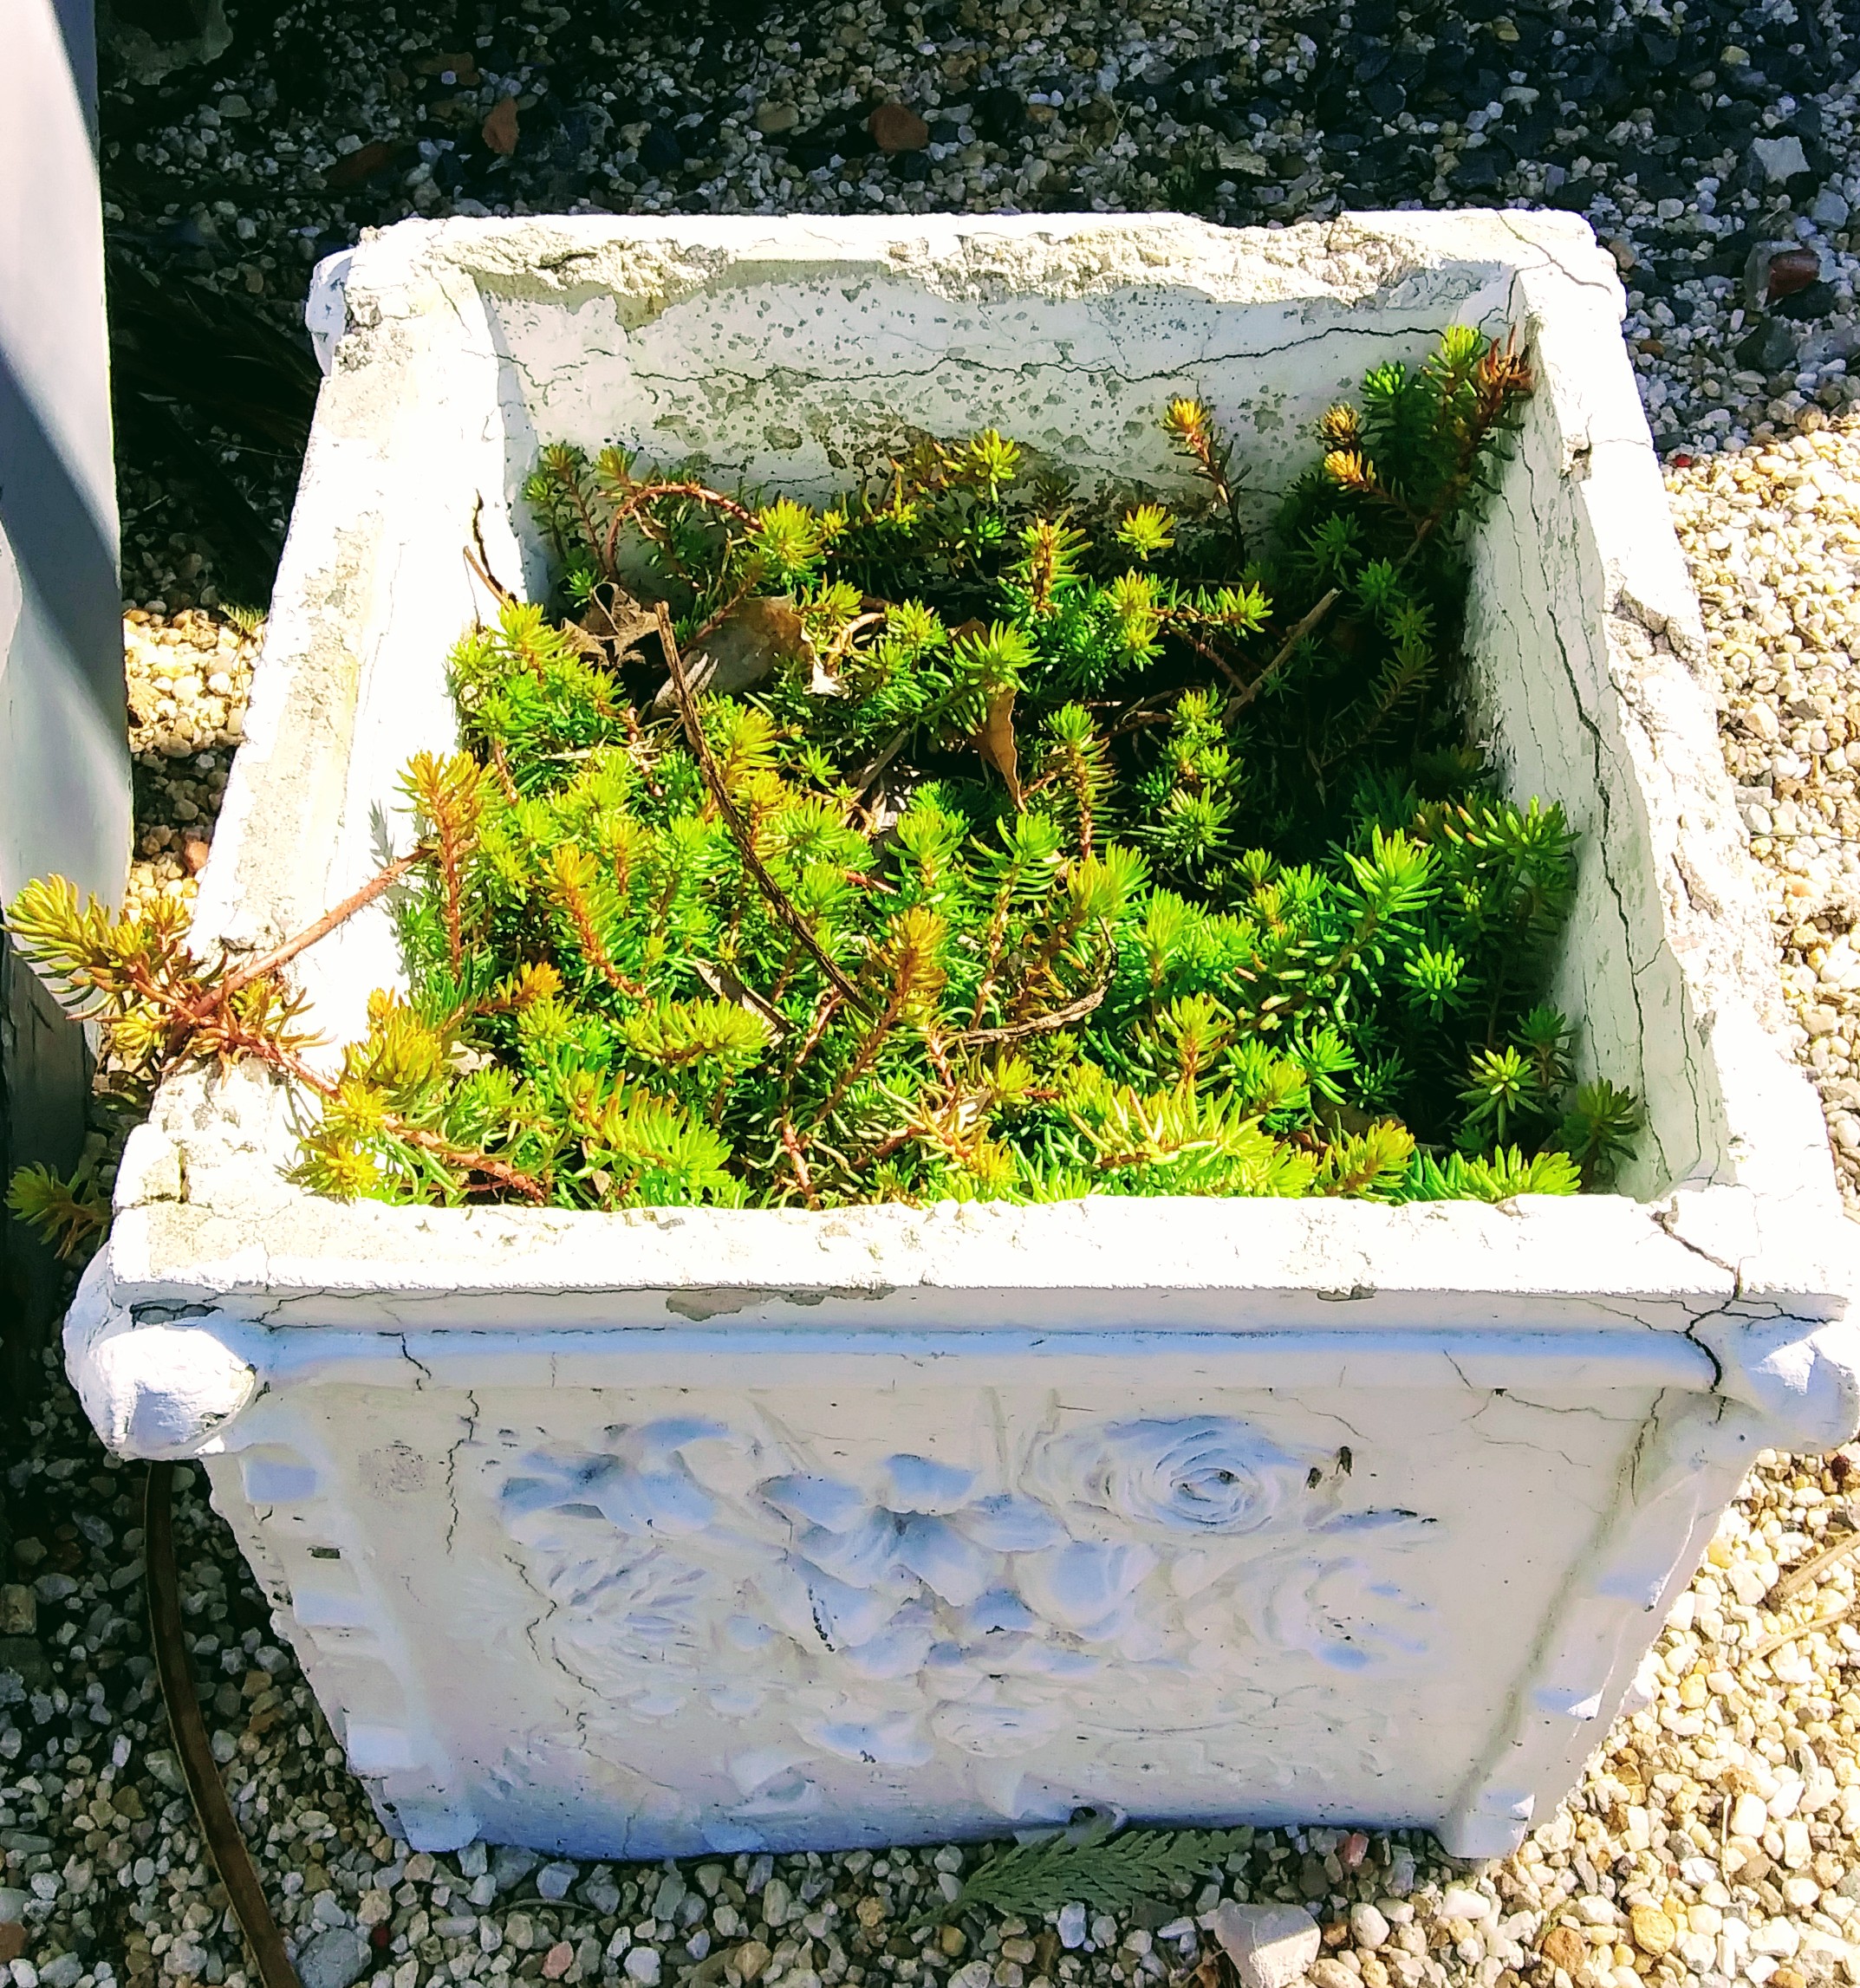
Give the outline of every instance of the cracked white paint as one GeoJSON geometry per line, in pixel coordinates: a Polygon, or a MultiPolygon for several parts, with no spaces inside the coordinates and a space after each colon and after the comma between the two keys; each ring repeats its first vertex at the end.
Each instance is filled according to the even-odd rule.
{"type": "MultiPolygon", "coordinates": [[[[395,1829],[433,1848],[484,1834],[594,1855],[828,1845],[989,1832],[1104,1801],[1143,1816],[1430,1823],[1463,1855],[1501,1849],[1572,1779],[1757,1447],[1838,1443],[1860,1419],[1849,1249],[1812,1098],[1777,1046],[1774,971],[1696,671],[1701,637],[1620,340],[1614,269],[1571,217],[1400,215],[1256,234],[1163,218],[409,223],[355,253],[243,750],[205,881],[197,931],[235,947],[275,941],[360,882],[406,833],[392,799],[406,755],[452,737],[442,659],[476,603],[461,555],[478,505],[493,567],[535,587],[542,555],[515,496],[540,439],[625,442],[814,496],[908,434],[998,424],[1092,480],[1180,484],[1154,421],[1172,393],[1202,393],[1236,432],[1256,514],[1310,452],[1309,421],[1377,358],[1416,358],[1456,319],[1520,335],[1541,381],[1491,514],[1469,541],[1476,719],[1512,790],[1561,798],[1583,833],[1581,899],[1561,973],[1588,1067],[1644,1091],[1650,1129],[1624,1195],[1486,1207],[1199,1202],[611,1215],[331,1205],[289,1184],[289,1112],[256,1072],[173,1079],[124,1155],[115,1224],[68,1327],[68,1358],[100,1431],[126,1453],[198,1454],[351,1756],[395,1829]]],[[[303,958],[303,984],[332,1044],[360,1027],[366,991],[398,974],[387,917],[367,912],[303,958]]]]}

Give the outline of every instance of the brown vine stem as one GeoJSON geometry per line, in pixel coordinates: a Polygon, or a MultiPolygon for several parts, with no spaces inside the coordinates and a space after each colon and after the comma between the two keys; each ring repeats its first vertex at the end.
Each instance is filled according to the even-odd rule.
{"type": "Polygon", "coordinates": [[[966,1046],[1009,1043],[1062,1029],[1084,1018],[1100,1006],[1105,996],[1105,986],[1101,984],[1061,1007],[1027,1021],[1003,1026],[965,1030],[950,1038],[953,1044],[966,1046]]]}
{"type": "Polygon", "coordinates": [[[464,555],[466,563],[485,587],[502,606],[510,604],[517,597],[498,580],[491,570],[482,533],[481,522],[483,498],[481,495],[475,499],[472,520],[473,547],[465,548],[464,555]]]}
{"type": "Polygon", "coordinates": [[[814,959],[830,984],[854,1006],[865,1010],[870,1004],[823,947],[803,917],[765,867],[755,848],[749,827],[727,791],[701,725],[666,605],[660,601],[654,610],[668,671],[683,727],[706,784],[750,873],[774,911],[814,959]]]}
{"type": "Polygon", "coordinates": [[[157,1460],[149,1465],[145,1498],[144,1556],[152,1640],[159,1680],[179,1759],[205,1844],[250,1952],[262,1988],[300,1988],[299,1981],[243,1840],[215,1763],[195,1686],[184,1633],[172,1531],[172,1462],[157,1460]]]}
{"type": "Polygon", "coordinates": [[[222,1003],[244,986],[276,971],[387,891],[419,862],[426,859],[432,852],[424,844],[393,862],[312,924],[276,948],[232,971],[213,990],[217,1002],[222,1003]]]}
{"type": "Polygon", "coordinates": [[[664,497],[684,497],[722,513],[743,526],[753,527],[757,522],[754,513],[736,500],[696,482],[667,482],[636,485],[616,503],[601,555],[607,571],[613,574],[620,535],[626,523],[645,504],[664,497]]]}
{"type": "Polygon", "coordinates": [[[1291,630],[1280,647],[1263,671],[1226,703],[1222,711],[1222,722],[1229,722],[1252,702],[1285,664],[1297,646],[1320,626],[1341,596],[1341,590],[1332,587],[1291,630]]]}

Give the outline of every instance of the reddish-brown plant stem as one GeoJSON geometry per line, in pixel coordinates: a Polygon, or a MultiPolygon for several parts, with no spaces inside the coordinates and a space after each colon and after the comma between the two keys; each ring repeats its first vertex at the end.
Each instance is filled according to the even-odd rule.
{"type": "Polygon", "coordinates": [[[645,986],[627,976],[614,961],[599,932],[584,893],[565,873],[563,867],[557,866],[553,879],[555,888],[576,930],[577,942],[585,958],[613,988],[633,999],[643,999],[647,992],[645,986]]]}
{"type": "MultiPolygon", "coordinates": [[[[497,1185],[539,1204],[548,1200],[547,1191],[538,1181],[478,1149],[455,1147],[434,1133],[410,1125],[398,1113],[384,1112],[384,1124],[392,1135],[419,1148],[460,1172],[481,1174],[497,1185]]],[[[341,1081],[317,1073],[290,1050],[257,1032],[235,1030],[226,1046],[235,1058],[244,1055],[270,1066],[330,1102],[341,1101],[341,1081]]]]}
{"type": "Polygon", "coordinates": [[[786,1082],[790,1083],[801,1067],[823,1039],[826,1030],[843,1003],[837,991],[829,989],[821,1000],[808,1031],[800,1044],[786,1074],[786,1082]]]}
{"type": "MultiPolygon", "coordinates": [[[[579,516],[589,550],[598,558],[602,555],[602,536],[600,526],[593,513],[579,475],[573,467],[565,466],[557,471],[557,481],[566,488],[579,516]]],[[[607,576],[611,580],[614,576],[609,572],[607,576]]]]}
{"type": "Polygon", "coordinates": [[[754,589],[754,580],[745,580],[695,633],[692,639],[693,647],[706,640],[720,628],[751,594],[754,589]]]}
{"type": "Polygon", "coordinates": [[[1403,556],[1403,565],[1459,503],[1492,428],[1501,419],[1513,398],[1531,391],[1532,378],[1527,362],[1516,353],[1516,329],[1512,327],[1502,354],[1489,346],[1480,363],[1476,375],[1479,400],[1474,417],[1461,437],[1454,470],[1428,515],[1419,523],[1413,543],[1403,556]]]}
{"type": "Polygon", "coordinates": [[[819,1205],[803,1148],[790,1119],[784,1113],[780,1126],[780,1138],[783,1149],[790,1162],[797,1187],[811,1208],[819,1205]]]}
{"type": "Polygon", "coordinates": [[[438,837],[437,861],[443,900],[442,911],[446,935],[449,966],[455,978],[462,970],[464,945],[463,932],[464,862],[463,836],[457,821],[442,818],[434,822],[438,837]]]}
{"type": "Polygon", "coordinates": [[[909,977],[901,975],[851,1062],[835,1083],[828,1097],[816,1112],[811,1125],[817,1126],[828,1121],[850,1086],[868,1069],[909,1001],[913,983],[909,977]]]}
{"type": "MultiPolygon", "coordinates": [[[[185,1056],[187,1042],[211,1017],[221,1040],[221,1062],[248,1056],[267,1064],[331,1102],[340,1099],[341,1083],[314,1070],[289,1049],[259,1030],[241,1026],[230,1007],[232,995],[273,973],[382,893],[431,851],[423,846],[387,866],[369,882],[283,944],[178,1004],[170,991],[150,982],[137,990],[145,997],[167,1009],[181,1038],[170,1060],[185,1056]]],[[[477,1149],[459,1147],[389,1113],[391,1133],[461,1172],[481,1174],[501,1187],[539,1204],[548,1200],[547,1190],[533,1178],[477,1149]]]]}
{"type": "Polygon", "coordinates": [[[1292,628],[1265,669],[1226,703],[1222,711],[1223,722],[1229,722],[1252,701],[1284,666],[1298,645],[1322,624],[1341,596],[1341,590],[1332,587],[1292,628]]]}
{"type": "Polygon", "coordinates": [[[971,1014],[970,1031],[979,1028],[998,977],[1008,922],[1011,908],[1012,893],[1011,885],[1002,887],[992,908],[984,950],[984,964],[971,1014]]]}
{"type": "Polygon", "coordinates": [[[1061,952],[1076,938],[1085,921],[1083,913],[1076,910],[1053,926],[1027,968],[1009,1027],[1019,1028],[1027,1010],[1038,997],[1037,983],[1040,977],[1048,974],[1061,952]]]}
{"type": "Polygon", "coordinates": [[[1081,861],[1089,861],[1094,854],[1095,818],[1091,793],[1091,770],[1086,753],[1077,744],[1069,742],[1063,748],[1059,777],[1070,789],[1078,819],[1078,852],[1081,861]]]}
{"type": "Polygon", "coordinates": [[[802,915],[768,871],[755,848],[753,835],[726,788],[702,727],[666,605],[660,602],[656,608],[660,639],[682,724],[702,776],[751,874],[777,914],[811,956],[827,979],[845,1000],[862,1009],[868,1004],[849,978],[825,951],[802,915]]]}
{"type": "Polygon", "coordinates": [[[490,743],[491,763],[501,789],[507,802],[514,806],[519,802],[521,796],[510,768],[507,754],[502,740],[492,738],[490,743]]]}
{"type": "Polygon", "coordinates": [[[211,989],[213,1004],[220,1004],[244,986],[278,970],[386,892],[419,862],[427,859],[433,852],[424,844],[391,863],[307,927],[271,951],[233,970],[211,989]]]}
{"type": "Polygon", "coordinates": [[[608,527],[601,557],[610,576],[615,566],[620,535],[627,522],[645,504],[665,497],[685,497],[718,511],[747,528],[755,526],[755,514],[734,499],[696,482],[664,482],[636,485],[615,503],[615,514],[608,527]]]}

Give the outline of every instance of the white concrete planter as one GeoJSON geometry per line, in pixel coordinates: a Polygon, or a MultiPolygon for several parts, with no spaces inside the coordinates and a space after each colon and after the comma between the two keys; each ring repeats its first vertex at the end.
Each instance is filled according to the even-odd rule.
{"type": "MultiPolygon", "coordinates": [[[[334,1724],[393,1826],[428,1848],[485,1837],[628,1857],[990,1834],[1100,1802],[1145,1816],[1428,1824],[1458,1854],[1499,1852],[1569,1785],[1755,1452],[1844,1441],[1860,1415],[1844,1243],[1818,1111],[1776,1043],[1774,971],[1701,689],[1700,631],[1620,337],[1614,268],[1573,218],[1482,212],[1230,235],[1180,219],[409,223],[361,248],[348,280],[348,332],[323,393],[255,704],[206,880],[202,927],[237,946],[271,942],[355,886],[378,862],[404,757],[451,735],[442,658],[474,604],[461,554],[478,503],[493,566],[543,578],[513,494],[541,439],[624,439],[810,494],[909,426],[949,434],[991,419],[1085,471],[1176,482],[1154,415],[1171,393],[1200,392],[1235,426],[1262,500],[1309,449],[1309,419],[1391,349],[1417,358],[1450,321],[1517,328],[1540,375],[1521,450],[1477,539],[1470,639],[1486,728],[1515,791],[1560,796],[1584,834],[1581,897],[1563,977],[1590,1066],[1642,1090],[1651,1124],[1627,1195],[1507,1206],[1148,1201],[840,1213],[435,1212],[318,1201],[279,1177],[294,1140],[280,1096],[256,1075],[171,1082],[125,1160],[114,1231],[68,1326],[69,1363],[104,1438],[127,1454],[199,1456],[334,1724]]],[[[367,916],[302,962],[323,1028],[341,1038],[396,966],[387,919],[367,916]]]]}

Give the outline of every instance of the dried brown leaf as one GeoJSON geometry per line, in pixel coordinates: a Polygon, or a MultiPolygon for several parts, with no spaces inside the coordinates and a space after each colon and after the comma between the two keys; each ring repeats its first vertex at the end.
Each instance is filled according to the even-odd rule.
{"type": "MultiPolygon", "coordinates": [[[[733,695],[754,687],[767,677],[780,660],[802,654],[806,645],[802,614],[792,601],[777,596],[751,596],[732,610],[716,628],[685,653],[682,659],[686,680],[693,694],[733,695]]],[[[666,713],[678,707],[675,690],[669,679],[654,698],[654,711],[666,713]]]]}
{"type": "Polygon", "coordinates": [[[518,117],[516,99],[507,95],[498,100],[485,117],[481,127],[481,135],[485,144],[493,153],[510,157],[516,152],[518,140],[518,117]]]}
{"type": "Polygon", "coordinates": [[[1011,686],[998,693],[991,705],[976,743],[983,760],[1002,776],[1017,810],[1023,803],[1023,792],[1018,772],[1018,750],[1011,717],[1017,692],[1011,686]]]}
{"type": "Polygon", "coordinates": [[[613,581],[602,581],[595,588],[576,626],[594,640],[604,661],[616,666],[648,638],[656,638],[656,620],[654,610],[613,581]]]}

